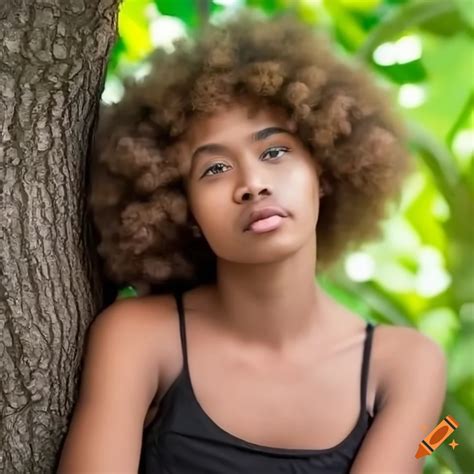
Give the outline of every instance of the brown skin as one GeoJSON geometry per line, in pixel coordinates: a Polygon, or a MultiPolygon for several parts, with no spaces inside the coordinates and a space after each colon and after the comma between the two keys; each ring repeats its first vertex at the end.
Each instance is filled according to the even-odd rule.
{"type": "Polygon", "coordinates": [[[295,132],[294,126],[282,109],[265,107],[252,114],[244,103],[237,103],[210,116],[197,117],[191,124],[182,142],[186,159],[179,165],[186,182],[189,204],[195,219],[217,258],[217,279],[213,297],[220,315],[219,322],[239,339],[248,343],[255,342],[277,352],[284,350],[299,338],[319,334],[327,323],[328,307],[333,305],[315,282],[316,256],[316,227],[319,209],[319,171],[316,162],[295,132]],[[269,205],[278,205],[290,214],[278,229],[261,234],[244,232],[244,217],[255,204],[260,208],[269,205]],[[254,141],[251,135],[268,127],[281,127],[293,133],[275,133],[262,140],[254,141]],[[192,160],[192,155],[198,147],[212,143],[226,148],[219,152],[202,152],[192,160]],[[271,148],[277,150],[269,154],[271,148]]]}
{"type": "MultiPolygon", "coordinates": [[[[358,393],[365,322],[325,294],[315,281],[316,261],[316,231],[320,200],[320,168],[301,140],[293,124],[281,108],[266,106],[251,114],[245,103],[235,103],[209,116],[196,116],[180,143],[183,159],[179,164],[193,218],[217,257],[217,283],[199,286],[184,294],[188,356],[193,390],[202,409],[222,429],[240,438],[264,446],[311,449],[333,447],[348,435],[360,411],[358,393]],[[243,232],[250,206],[279,205],[289,212],[279,229],[261,234],[243,232]],[[292,133],[276,133],[256,142],[251,136],[269,127],[285,128],[292,133]],[[211,143],[220,145],[220,152],[201,153],[197,160],[190,161],[198,148],[211,143]]],[[[81,395],[62,458],[60,472],[97,471],[125,466],[128,473],[137,471],[142,428],[154,420],[162,398],[183,369],[174,299],[170,296],[140,298],[114,305],[94,323],[81,388],[81,395]],[[116,390],[134,374],[133,390],[116,390]],[[116,348],[120,346],[123,359],[116,362],[116,348]]],[[[443,361],[438,347],[412,329],[380,326],[374,338],[368,380],[366,410],[377,415],[350,474],[377,472],[385,462],[385,454],[381,457],[377,441],[384,438],[396,453],[389,461],[394,472],[421,473],[423,461],[406,457],[420,439],[415,427],[403,443],[407,422],[433,425],[439,415],[445,388],[443,361]],[[438,383],[435,393],[418,395],[417,408],[407,414],[404,424],[399,419],[423,388],[410,389],[421,379],[419,370],[427,370],[438,383]],[[403,346],[406,356],[396,351],[403,346]]]]}

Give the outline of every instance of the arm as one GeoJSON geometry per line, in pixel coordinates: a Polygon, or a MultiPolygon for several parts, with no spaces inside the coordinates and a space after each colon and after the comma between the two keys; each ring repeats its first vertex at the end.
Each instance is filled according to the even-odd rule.
{"type": "Polygon", "coordinates": [[[136,473],[138,469],[144,419],[148,408],[158,388],[158,366],[156,354],[156,328],[155,323],[146,313],[145,304],[138,300],[124,300],[114,303],[97,317],[91,326],[85,351],[80,393],[61,455],[58,474],[87,473],[136,473]]]}
{"type": "Polygon", "coordinates": [[[445,355],[440,347],[428,337],[412,329],[403,328],[395,348],[394,356],[384,370],[386,377],[382,384],[380,406],[373,423],[362,444],[349,474],[422,474],[425,458],[416,459],[415,455],[419,443],[439,422],[442,417],[446,415],[441,413],[446,393],[447,375],[447,367],[445,355]]]}

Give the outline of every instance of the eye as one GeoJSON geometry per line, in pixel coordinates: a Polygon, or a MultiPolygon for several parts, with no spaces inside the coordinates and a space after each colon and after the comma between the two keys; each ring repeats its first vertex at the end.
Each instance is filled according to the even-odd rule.
{"type": "Polygon", "coordinates": [[[285,147],[276,147],[266,150],[262,155],[262,157],[268,154],[272,157],[270,158],[277,158],[278,157],[278,153],[283,152],[287,153],[286,152],[290,151],[289,148],[285,147]]]}
{"type": "MultiPolygon", "coordinates": [[[[290,151],[290,149],[286,147],[274,147],[266,150],[261,156],[262,157],[266,156],[267,154],[271,156],[269,157],[272,159],[278,158],[282,157],[277,155],[281,152],[285,153],[290,151]]],[[[220,174],[219,172],[215,173],[216,172],[210,173],[208,172],[218,169],[222,170],[225,166],[222,162],[218,162],[207,169],[206,170],[202,176],[203,177],[210,175],[213,175],[220,174]]]]}
{"type": "MultiPolygon", "coordinates": [[[[207,175],[209,175],[209,171],[210,171],[221,168],[222,166],[226,166],[222,163],[220,162],[218,163],[217,163],[207,169],[202,176],[203,177],[207,175]]],[[[218,173],[211,173],[211,175],[220,174],[218,173]]]]}

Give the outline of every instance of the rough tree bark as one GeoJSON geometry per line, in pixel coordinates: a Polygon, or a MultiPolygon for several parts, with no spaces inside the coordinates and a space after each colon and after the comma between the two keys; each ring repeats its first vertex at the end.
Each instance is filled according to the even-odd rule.
{"type": "Polygon", "coordinates": [[[88,148],[101,92],[108,54],[116,36],[118,0],[1,0],[0,5],[0,117],[1,131],[0,152],[2,195],[0,229],[0,473],[21,473],[54,472],[77,392],[82,349],[87,327],[101,304],[100,283],[88,245],[84,195],[88,148]]]}

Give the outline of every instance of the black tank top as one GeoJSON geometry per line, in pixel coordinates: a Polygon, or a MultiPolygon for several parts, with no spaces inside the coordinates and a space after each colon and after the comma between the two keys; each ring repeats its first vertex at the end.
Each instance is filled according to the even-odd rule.
{"type": "Polygon", "coordinates": [[[366,393],[372,336],[374,327],[371,323],[367,323],[362,365],[360,391],[360,410],[358,420],[349,435],[335,446],[325,449],[286,449],[263,446],[245,441],[227,432],[214,423],[202,409],[194,394],[188,368],[184,312],[181,291],[176,296],[180,327],[180,333],[183,356],[183,368],[162,399],[155,419],[144,429],[139,470],[139,474],[310,474],[348,473],[366,433],[373,420],[366,409],[366,393]]]}

